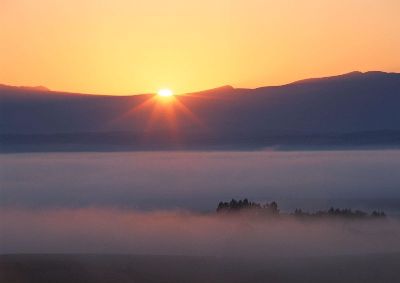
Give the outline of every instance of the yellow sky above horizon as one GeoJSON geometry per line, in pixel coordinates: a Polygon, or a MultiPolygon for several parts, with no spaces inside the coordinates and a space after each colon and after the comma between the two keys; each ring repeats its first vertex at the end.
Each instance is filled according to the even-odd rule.
{"type": "Polygon", "coordinates": [[[179,93],[201,90],[228,84],[238,87],[252,87],[281,84],[304,78],[334,75],[357,70],[361,71],[376,70],[400,72],[400,0],[282,0],[278,1],[258,0],[93,0],[0,0],[0,83],[15,85],[43,85],[55,90],[90,93],[125,94],[155,92],[161,88],[170,88],[179,93]]]}

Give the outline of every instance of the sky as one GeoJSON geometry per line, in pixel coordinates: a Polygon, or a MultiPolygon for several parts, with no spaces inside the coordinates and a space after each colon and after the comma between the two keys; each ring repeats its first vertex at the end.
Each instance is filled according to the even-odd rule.
{"type": "Polygon", "coordinates": [[[354,71],[378,70],[392,72],[400,72],[400,16],[400,0],[284,0],[278,1],[258,0],[65,0],[0,0],[0,84],[34,86],[42,85],[54,90],[89,93],[126,94],[154,92],[162,88],[170,88],[176,93],[181,93],[206,89],[228,84],[238,87],[253,87],[282,84],[301,79],[339,74],[354,71]]]}

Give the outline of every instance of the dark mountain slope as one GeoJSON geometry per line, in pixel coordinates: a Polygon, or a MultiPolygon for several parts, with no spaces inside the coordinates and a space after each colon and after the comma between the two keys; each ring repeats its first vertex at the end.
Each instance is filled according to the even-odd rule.
{"type": "Polygon", "coordinates": [[[123,145],[134,148],[149,145],[162,148],[174,145],[181,147],[237,146],[304,145],[389,145],[400,144],[400,74],[394,73],[372,72],[363,73],[355,72],[348,74],[324,78],[304,80],[281,86],[265,87],[254,89],[237,89],[227,86],[206,91],[177,96],[174,104],[156,99],[150,94],[127,96],[109,96],[63,93],[34,88],[23,88],[0,86],[1,119],[0,124],[1,142],[4,148],[20,144],[39,144],[48,146],[50,144],[85,144],[89,149],[91,145],[123,145]]]}

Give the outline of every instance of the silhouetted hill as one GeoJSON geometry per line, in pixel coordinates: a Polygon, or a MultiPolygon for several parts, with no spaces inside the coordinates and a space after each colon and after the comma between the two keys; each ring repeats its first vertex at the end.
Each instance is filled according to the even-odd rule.
{"type": "Polygon", "coordinates": [[[95,95],[55,92],[45,89],[35,88],[0,86],[0,140],[2,150],[71,150],[78,149],[89,150],[165,148],[257,148],[269,146],[294,147],[343,146],[400,146],[400,74],[379,72],[353,72],[346,75],[304,80],[280,86],[263,87],[254,89],[236,89],[230,86],[178,96],[175,103],[169,103],[158,100],[151,94],[124,96],[95,95]]]}
{"type": "Polygon", "coordinates": [[[17,89],[22,90],[28,91],[45,92],[49,91],[51,90],[43,86],[33,86],[35,87],[27,86],[10,86],[2,84],[0,84],[0,90],[5,92],[6,91],[12,91],[17,89]]]}

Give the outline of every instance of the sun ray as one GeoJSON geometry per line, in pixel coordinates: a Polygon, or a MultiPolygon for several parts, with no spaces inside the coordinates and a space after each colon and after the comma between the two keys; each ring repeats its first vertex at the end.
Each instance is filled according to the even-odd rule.
{"type": "Polygon", "coordinates": [[[164,138],[177,145],[182,144],[184,141],[187,133],[188,125],[193,125],[204,130],[208,128],[204,122],[186,105],[185,99],[198,99],[201,101],[202,96],[181,95],[177,96],[173,95],[172,91],[164,92],[165,89],[158,91],[156,95],[148,95],[148,98],[138,102],[131,108],[127,111],[111,120],[109,124],[117,124],[121,122],[131,121],[133,126],[134,123],[143,123],[141,143],[150,143],[159,138],[162,139],[164,138]]]}

